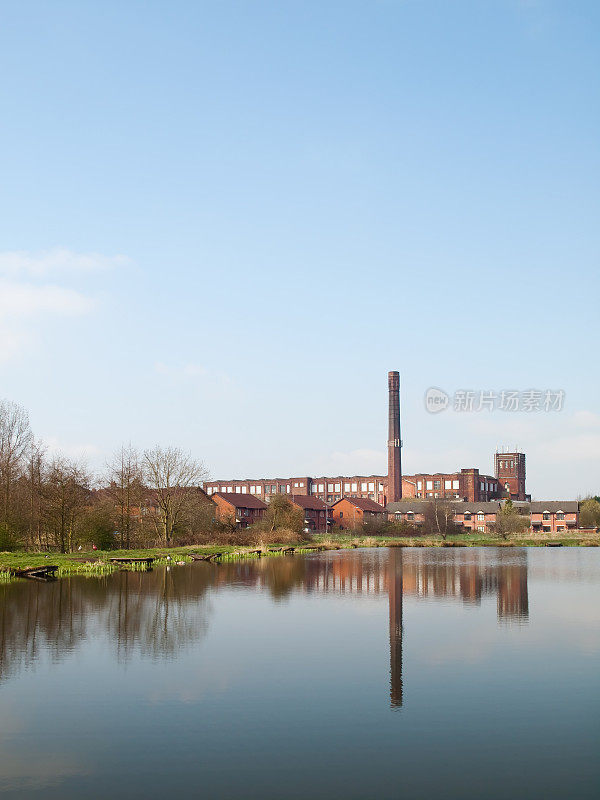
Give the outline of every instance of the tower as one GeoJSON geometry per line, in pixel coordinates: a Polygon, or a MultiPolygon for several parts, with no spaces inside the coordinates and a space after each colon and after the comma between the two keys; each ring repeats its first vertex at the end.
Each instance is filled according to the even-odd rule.
{"type": "Polygon", "coordinates": [[[388,373],[389,407],[388,448],[388,473],[387,502],[396,502],[402,498],[401,445],[399,386],[400,380],[398,371],[391,371],[388,373]]]}
{"type": "Polygon", "coordinates": [[[527,500],[525,485],[526,471],[525,454],[520,452],[513,451],[511,452],[496,452],[495,457],[495,475],[502,487],[508,494],[511,500],[527,500]]]}

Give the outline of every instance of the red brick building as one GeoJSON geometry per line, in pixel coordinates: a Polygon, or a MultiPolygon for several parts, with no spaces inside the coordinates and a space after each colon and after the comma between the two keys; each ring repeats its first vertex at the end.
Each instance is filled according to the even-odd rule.
{"type": "Polygon", "coordinates": [[[272,478],[208,481],[203,485],[209,496],[219,493],[235,493],[252,495],[267,502],[275,494],[314,496],[330,505],[346,497],[358,497],[371,500],[383,505],[404,498],[415,498],[430,499],[441,498],[463,500],[469,502],[488,502],[510,496],[513,500],[528,500],[525,490],[525,455],[521,453],[495,453],[495,476],[481,474],[477,468],[464,468],[452,473],[422,473],[402,476],[400,425],[400,377],[397,371],[388,372],[388,475],[315,477],[305,476],[286,478],[272,478]]]}
{"type": "Polygon", "coordinates": [[[302,510],[304,514],[304,523],[305,529],[312,531],[326,531],[332,519],[332,511],[323,501],[316,497],[308,495],[290,495],[290,499],[293,505],[302,510]]]}
{"type": "Polygon", "coordinates": [[[521,501],[527,501],[531,499],[530,495],[526,495],[525,482],[526,476],[525,453],[514,452],[497,452],[495,455],[495,476],[510,499],[521,501]]]}
{"type": "Polygon", "coordinates": [[[234,522],[237,527],[245,528],[261,520],[267,507],[265,503],[259,499],[251,495],[245,495],[233,493],[219,493],[212,494],[212,499],[216,506],[216,518],[224,522],[234,522]]]}
{"type": "Polygon", "coordinates": [[[385,508],[379,504],[367,498],[344,497],[333,505],[332,511],[334,524],[336,524],[343,529],[350,529],[363,526],[368,523],[379,523],[384,522],[387,518],[387,513],[385,508]]]}
{"type": "Polygon", "coordinates": [[[532,530],[535,532],[562,532],[579,528],[579,505],[577,501],[535,501],[530,503],[531,523],[532,530]]]}
{"type": "MultiPolygon", "coordinates": [[[[384,475],[366,475],[309,477],[273,478],[206,481],[204,488],[210,497],[219,492],[250,494],[267,502],[275,494],[312,495],[331,505],[346,496],[370,499],[382,505],[387,505],[388,478],[384,475]]],[[[472,468],[450,473],[422,473],[402,476],[402,497],[428,499],[441,498],[471,501],[486,501],[505,497],[506,493],[498,479],[489,475],[480,474],[479,469],[472,468]]]]}

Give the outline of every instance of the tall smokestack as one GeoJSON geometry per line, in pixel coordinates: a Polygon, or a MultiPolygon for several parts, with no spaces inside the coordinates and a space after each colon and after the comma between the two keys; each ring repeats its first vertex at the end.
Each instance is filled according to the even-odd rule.
{"type": "Polygon", "coordinates": [[[401,451],[399,384],[400,380],[398,371],[389,371],[388,376],[389,400],[388,458],[388,502],[396,502],[402,498],[401,451]]]}

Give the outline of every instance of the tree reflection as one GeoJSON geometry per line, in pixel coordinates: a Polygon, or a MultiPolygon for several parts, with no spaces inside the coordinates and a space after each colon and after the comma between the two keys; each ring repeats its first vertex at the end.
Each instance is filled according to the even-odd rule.
{"type": "Polygon", "coordinates": [[[403,598],[443,599],[478,605],[486,595],[496,595],[498,622],[525,621],[528,617],[527,550],[509,549],[382,548],[369,550],[333,551],[308,556],[278,557],[226,563],[219,565],[204,563],[160,569],[147,573],[125,571],[99,579],[73,578],[47,584],[18,582],[0,586],[0,681],[36,664],[42,654],[56,661],[66,657],[88,637],[104,633],[114,645],[117,659],[126,662],[134,656],[155,659],[168,658],[203,638],[208,629],[210,592],[235,589],[267,591],[276,603],[296,593],[344,594],[363,598],[389,596],[390,702],[395,709],[402,706],[403,598]]]}

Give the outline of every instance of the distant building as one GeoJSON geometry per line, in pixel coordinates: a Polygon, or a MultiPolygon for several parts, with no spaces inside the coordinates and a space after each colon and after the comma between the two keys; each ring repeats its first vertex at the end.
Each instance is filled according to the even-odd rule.
{"type": "Polygon", "coordinates": [[[535,501],[530,504],[531,524],[533,531],[550,532],[562,532],[579,528],[579,503],[576,501],[535,501]]]}
{"type": "Polygon", "coordinates": [[[525,484],[526,474],[526,460],[524,452],[496,452],[495,457],[495,475],[497,479],[506,493],[506,496],[513,500],[524,501],[530,500],[531,496],[526,494],[525,484]]]}
{"type": "Polygon", "coordinates": [[[509,497],[514,500],[530,500],[525,491],[525,454],[516,452],[494,454],[495,476],[487,475],[472,467],[449,473],[421,473],[410,475],[402,475],[401,450],[402,446],[400,420],[399,372],[391,371],[388,375],[388,475],[362,475],[323,477],[300,476],[283,478],[268,478],[235,480],[231,479],[207,481],[204,485],[207,494],[226,493],[249,494],[267,502],[276,494],[315,496],[327,504],[333,504],[345,497],[358,497],[371,500],[383,505],[405,498],[433,499],[442,498],[472,502],[487,502],[509,497]]]}
{"type": "Polygon", "coordinates": [[[367,498],[345,497],[334,504],[332,510],[334,523],[343,529],[349,529],[362,526],[367,523],[380,523],[385,521],[387,517],[387,513],[385,507],[367,498]]]}
{"type": "Polygon", "coordinates": [[[245,528],[261,520],[267,507],[265,503],[259,499],[251,495],[244,496],[240,494],[232,493],[219,493],[212,494],[212,499],[216,506],[216,518],[224,522],[234,522],[237,527],[245,528]]]}
{"type": "Polygon", "coordinates": [[[304,514],[304,527],[311,531],[326,531],[328,526],[331,522],[332,516],[332,512],[323,501],[316,497],[308,495],[291,495],[289,498],[294,506],[302,510],[304,514]]]}
{"type": "MultiPolygon", "coordinates": [[[[558,533],[579,528],[579,505],[577,501],[562,501],[535,501],[530,503],[514,501],[515,507],[521,514],[530,518],[530,531],[537,532],[558,533]]],[[[506,500],[500,501],[454,502],[454,522],[466,529],[486,533],[490,532],[490,525],[497,521],[497,516],[506,500]]],[[[403,499],[402,501],[388,504],[386,508],[389,520],[402,521],[417,525],[422,524],[425,519],[425,503],[420,499],[413,500],[403,499]]]]}

